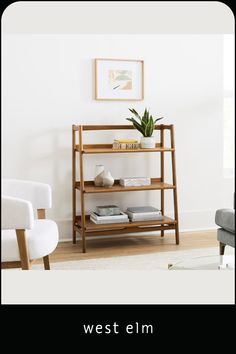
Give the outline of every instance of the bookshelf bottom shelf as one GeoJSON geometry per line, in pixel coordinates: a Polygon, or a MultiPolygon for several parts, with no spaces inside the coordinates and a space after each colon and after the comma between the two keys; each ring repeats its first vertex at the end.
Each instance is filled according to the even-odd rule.
{"type": "MultiPolygon", "coordinates": [[[[84,229],[86,236],[107,235],[127,233],[141,232],[152,231],[158,231],[174,229],[176,228],[176,222],[175,220],[165,216],[163,220],[154,220],[134,222],[119,223],[111,224],[96,224],[89,220],[89,215],[87,215],[86,218],[84,229]]],[[[77,216],[75,221],[74,230],[80,233],[83,231],[80,216],[77,216]]]]}

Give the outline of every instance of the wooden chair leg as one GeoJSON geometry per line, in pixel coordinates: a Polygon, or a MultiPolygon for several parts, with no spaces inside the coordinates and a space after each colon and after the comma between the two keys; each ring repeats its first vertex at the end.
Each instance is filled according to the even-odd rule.
{"type": "Polygon", "coordinates": [[[50,265],[49,256],[48,255],[44,257],[43,256],[44,269],[46,270],[50,270],[50,265]]]}
{"type": "Polygon", "coordinates": [[[220,242],[219,245],[219,247],[220,255],[224,255],[225,247],[226,245],[220,242]]]}
{"type": "MultiPolygon", "coordinates": [[[[50,270],[50,264],[49,257],[48,255],[43,257],[44,269],[46,270],[50,270]]],[[[45,219],[46,217],[46,213],[45,209],[37,209],[38,219],[45,219]]]]}
{"type": "Polygon", "coordinates": [[[19,229],[15,231],[17,232],[16,233],[19,250],[20,255],[21,263],[22,270],[29,270],[30,268],[30,262],[28,253],[28,249],[27,244],[25,230],[19,229]]]}

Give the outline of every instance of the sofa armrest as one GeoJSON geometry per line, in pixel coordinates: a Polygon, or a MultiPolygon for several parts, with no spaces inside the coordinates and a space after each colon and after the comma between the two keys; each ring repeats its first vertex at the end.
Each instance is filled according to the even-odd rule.
{"type": "Polygon", "coordinates": [[[235,210],[231,209],[220,209],[216,211],[215,218],[215,223],[222,228],[232,233],[235,233],[235,210]]]}

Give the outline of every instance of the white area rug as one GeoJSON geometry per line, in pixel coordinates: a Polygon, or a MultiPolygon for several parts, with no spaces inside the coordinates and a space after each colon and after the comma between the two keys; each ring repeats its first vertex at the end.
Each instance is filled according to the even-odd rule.
{"type": "MultiPolygon", "coordinates": [[[[212,248],[205,248],[181,251],[161,252],[148,254],[129,256],[125,256],[93,259],[62,262],[51,263],[51,270],[125,270],[157,270],[159,269],[164,270],[168,270],[168,264],[173,264],[177,262],[189,259],[195,257],[207,256],[214,255],[219,255],[219,250],[217,246],[212,248]]],[[[230,247],[226,247],[225,254],[234,254],[234,249],[230,247]]],[[[43,265],[33,265],[32,269],[37,270],[43,269],[43,265]]]]}

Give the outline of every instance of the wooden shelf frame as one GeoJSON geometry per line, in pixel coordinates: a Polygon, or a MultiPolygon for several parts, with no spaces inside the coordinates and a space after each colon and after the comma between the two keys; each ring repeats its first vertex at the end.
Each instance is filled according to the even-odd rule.
{"type": "Polygon", "coordinates": [[[179,230],[178,211],[177,192],[176,169],[175,153],[174,130],[174,125],[155,125],[155,130],[160,130],[160,142],[156,144],[155,148],[151,149],[132,149],[128,150],[118,149],[113,149],[111,144],[83,144],[83,131],[111,130],[135,129],[132,125],[72,125],[72,201],[73,223],[73,243],[76,243],[76,233],[80,233],[82,240],[82,251],[86,253],[86,236],[96,236],[138,232],[155,231],[160,231],[163,238],[165,230],[175,230],[175,242],[179,245],[179,230]],[[138,222],[133,222],[110,224],[95,224],[89,220],[89,215],[85,215],[85,194],[122,192],[143,191],[160,190],[161,194],[161,208],[162,214],[165,215],[165,190],[172,190],[174,203],[174,219],[164,216],[164,219],[159,221],[155,220],[138,222]],[[122,153],[142,153],[149,153],[151,152],[160,153],[160,177],[151,179],[151,183],[149,186],[123,187],[119,185],[119,180],[115,180],[114,185],[110,188],[94,186],[93,181],[84,181],[84,154],[91,154],[122,153]],[[165,183],[164,169],[165,157],[166,152],[171,152],[172,176],[172,184],[165,183]],[[165,130],[169,131],[170,137],[170,147],[164,146],[164,134],[165,130]],[[81,216],[76,215],[77,191],[80,193],[80,202],[81,216]],[[77,152],[79,156],[79,163],[80,177],[79,182],[76,177],[77,163],[77,152]]]}

